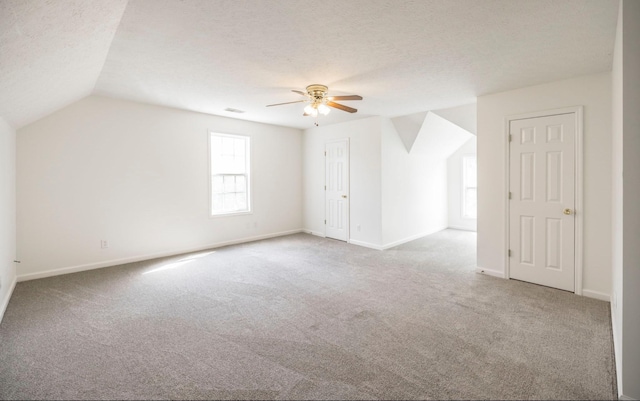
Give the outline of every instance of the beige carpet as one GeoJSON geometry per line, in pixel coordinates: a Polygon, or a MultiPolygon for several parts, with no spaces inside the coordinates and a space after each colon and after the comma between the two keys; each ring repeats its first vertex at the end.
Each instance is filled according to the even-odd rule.
{"type": "Polygon", "coordinates": [[[19,283],[0,326],[0,397],[4,399],[526,399],[615,399],[615,377],[608,303],[549,288],[475,274],[475,233],[449,230],[382,252],[303,234],[218,249],[210,251],[19,283]]]}

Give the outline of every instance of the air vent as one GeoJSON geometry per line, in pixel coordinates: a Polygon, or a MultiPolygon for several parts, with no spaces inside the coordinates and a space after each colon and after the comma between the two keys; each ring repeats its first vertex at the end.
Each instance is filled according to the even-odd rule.
{"type": "Polygon", "coordinates": [[[227,108],[224,110],[228,112],[239,113],[245,113],[245,111],[233,108],[227,108]]]}

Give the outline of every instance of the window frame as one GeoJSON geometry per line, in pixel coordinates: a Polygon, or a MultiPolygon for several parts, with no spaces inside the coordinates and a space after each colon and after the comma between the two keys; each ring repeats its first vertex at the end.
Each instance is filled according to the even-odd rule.
{"type": "Polygon", "coordinates": [[[470,153],[462,155],[461,160],[461,199],[461,207],[460,214],[461,218],[469,220],[477,220],[477,154],[470,153]],[[468,188],[475,188],[476,192],[476,217],[472,217],[466,214],[466,192],[468,188]],[[466,172],[465,165],[467,159],[474,159],[476,164],[476,186],[467,186],[466,172]]]}
{"type": "Polygon", "coordinates": [[[252,165],[251,161],[252,157],[251,136],[242,134],[235,134],[219,132],[208,130],[208,148],[207,152],[208,156],[208,175],[209,201],[208,206],[210,218],[216,218],[243,215],[248,215],[253,214],[252,195],[252,165]],[[214,213],[213,206],[213,167],[212,140],[214,136],[219,137],[225,137],[245,140],[245,154],[246,174],[241,174],[235,173],[223,174],[223,176],[229,175],[232,176],[246,176],[247,210],[232,211],[219,213],[214,213]]]}

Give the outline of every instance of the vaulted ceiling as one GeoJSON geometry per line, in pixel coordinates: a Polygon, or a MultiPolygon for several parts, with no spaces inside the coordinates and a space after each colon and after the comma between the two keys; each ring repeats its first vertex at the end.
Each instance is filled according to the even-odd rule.
{"type": "Polygon", "coordinates": [[[0,115],[17,129],[88,95],[96,94],[255,121],[301,128],[311,127],[313,119],[302,116],[302,103],[266,108],[267,104],[300,100],[300,96],[290,91],[314,83],[326,84],[333,95],[360,94],[365,100],[345,103],[360,110],[354,115],[336,110],[322,120],[327,124],[375,115],[392,117],[471,103],[479,95],[576,76],[610,70],[619,0],[348,0],[299,1],[285,0],[0,0],[0,115]],[[243,114],[225,112],[225,108],[243,109],[243,114]]]}

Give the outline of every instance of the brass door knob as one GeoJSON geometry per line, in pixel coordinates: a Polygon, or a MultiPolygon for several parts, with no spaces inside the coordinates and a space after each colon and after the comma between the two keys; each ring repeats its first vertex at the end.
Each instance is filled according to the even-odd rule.
{"type": "Polygon", "coordinates": [[[341,197],[346,199],[347,197],[347,195],[341,195],[343,196],[341,197]]]}
{"type": "Polygon", "coordinates": [[[563,211],[564,214],[567,215],[571,215],[573,213],[572,209],[568,208],[565,208],[563,211]]]}

